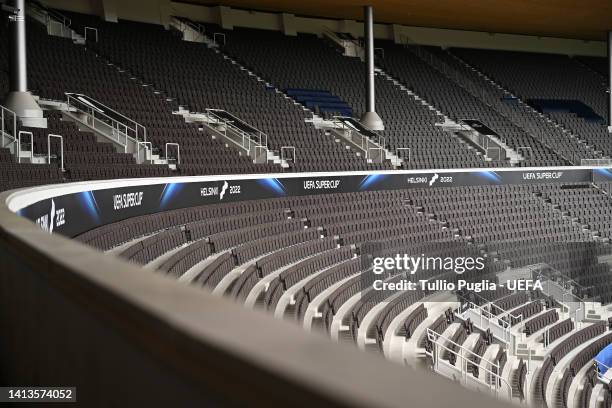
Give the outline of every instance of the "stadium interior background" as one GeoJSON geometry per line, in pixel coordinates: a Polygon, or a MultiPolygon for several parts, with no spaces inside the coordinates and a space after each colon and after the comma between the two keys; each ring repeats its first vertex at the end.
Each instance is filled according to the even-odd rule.
{"type": "MultiPolygon", "coordinates": [[[[467,407],[612,408],[612,3],[607,0],[370,1],[204,0],[0,0],[0,403],[11,402],[7,387],[74,387],[76,403],[85,406],[182,406],[467,407]],[[411,273],[392,260],[401,255],[452,262],[450,268],[413,268],[423,286],[406,290],[411,273]]],[[[53,402],[21,397],[22,402],[53,402]]]]}

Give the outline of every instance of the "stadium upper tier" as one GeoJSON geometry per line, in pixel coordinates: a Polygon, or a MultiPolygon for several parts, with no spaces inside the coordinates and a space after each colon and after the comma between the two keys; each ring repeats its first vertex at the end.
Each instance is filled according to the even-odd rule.
{"type": "MultiPolygon", "coordinates": [[[[56,164],[36,166],[17,164],[7,150],[1,155],[2,189],[48,182],[148,176],[412,168],[464,168],[579,164],[585,159],[610,158],[611,151],[605,122],[605,89],[600,60],[593,58],[580,59],[557,55],[427,47],[378,41],[376,83],[377,109],[385,124],[384,130],[349,141],[341,136],[333,119],[336,113],[360,118],[366,102],[362,82],[364,65],[360,58],[344,56],[330,41],[311,35],[286,36],[279,32],[235,27],[234,31],[207,24],[205,42],[187,42],[176,28],[124,21],[109,23],[92,16],[70,13],[73,31],[83,34],[86,26],[97,28],[97,42],[91,33],[86,44],[47,34],[45,27],[34,19],[28,19],[29,82],[33,93],[43,100],[66,101],[66,92],[83,94],[146,127],[146,144],[137,147],[162,160],[142,163],[139,155],[118,150],[91,129],[64,115],[67,104],[45,104],[49,130],[18,127],[33,134],[32,155],[47,156],[47,133],[63,136],[63,155],[57,138],[52,140],[50,153],[58,165],[62,157],[66,171],[61,172],[56,164]],[[222,109],[233,116],[227,127],[239,122],[263,136],[253,150],[222,138],[223,129],[215,126],[210,109],[222,109]],[[466,120],[477,120],[491,131],[485,144],[466,137],[466,120]],[[174,146],[180,144],[180,164],[174,146]],[[175,162],[171,169],[163,163],[175,162]]],[[[0,43],[3,68],[0,78],[0,92],[8,89],[7,42],[0,43]]],[[[6,39],[6,27],[2,25],[0,35],[6,39]]],[[[30,144],[26,136],[20,143],[30,144]]]]}

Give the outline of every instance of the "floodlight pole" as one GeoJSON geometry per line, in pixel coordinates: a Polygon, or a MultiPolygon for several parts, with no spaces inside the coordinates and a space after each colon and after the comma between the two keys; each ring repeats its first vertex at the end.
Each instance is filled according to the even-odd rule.
{"type": "Polygon", "coordinates": [[[17,10],[10,20],[10,32],[9,36],[10,40],[10,84],[10,91],[15,92],[27,92],[27,74],[26,39],[25,0],[14,0],[14,6],[17,10]]]}
{"type": "Polygon", "coordinates": [[[365,47],[364,52],[366,72],[366,110],[361,119],[362,124],[373,130],[384,130],[384,125],[382,120],[375,110],[375,82],[374,59],[374,47],[373,10],[372,6],[364,6],[364,31],[365,47]]]}
{"type": "Polygon", "coordinates": [[[32,95],[28,92],[27,75],[26,23],[25,0],[13,0],[14,12],[9,15],[9,92],[5,97],[4,105],[15,112],[25,126],[38,127],[46,128],[47,124],[42,111],[32,95]]]}
{"type": "Polygon", "coordinates": [[[608,82],[608,131],[612,134],[612,31],[608,31],[608,69],[609,73],[608,82]]]}

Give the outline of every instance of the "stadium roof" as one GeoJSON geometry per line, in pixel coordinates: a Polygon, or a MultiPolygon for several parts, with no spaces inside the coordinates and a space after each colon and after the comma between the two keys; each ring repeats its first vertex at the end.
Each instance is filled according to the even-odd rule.
{"type": "Polygon", "coordinates": [[[369,3],[375,7],[375,21],[383,23],[394,23],[415,26],[460,29],[501,33],[512,33],[571,38],[602,40],[606,38],[606,30],[612,30],[612,1],[608,0],[310,0],[306,1],[286,0],[188,0],[186,2],[209,5],[225,5],[238,8],[266,11],[287,12],[300,15],[348,19],[360,19],[362,15],[362,5],[369,3]]]}

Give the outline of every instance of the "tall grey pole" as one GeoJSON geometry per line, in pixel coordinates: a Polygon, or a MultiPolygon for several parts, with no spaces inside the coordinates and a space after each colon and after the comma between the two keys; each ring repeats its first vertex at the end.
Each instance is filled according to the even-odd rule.
{"type": "Polygon", "coordinates": [[[14,0],[14,7],[19,10],[10,18],[9,30],[10,36],[9,42],[10,44],[10,91],[15,92],[27,92],[27,71],[26,36],[25,7],[25,0],[14,0]]]}
{"type": "Polygon", "coordinates": [[[47,119],[43,117],[43,113],[33,96],[28,92],[27,73],[26,19],[25,0],[13,0],[12,4],[15,10],[9,17],[9,91],[4,101],[4,105],[15,112],[24,126],[47,128],[47,119]]]}
{"type": "Polygon", "coordinates": [[[365,39],[366,81],[366,112],[375,112],[375,100],[374,53],[373,26],[373,10],[372,6],[364,6],[364,27],[365,39]]]}
{"type": "Polygon", "coordinates": [[[364,6],[364,27],[365,47],[364,52],[366,72],[366,111],[360,121],[366,126],[373,130],[383,130],[384,126],[382,120],[375,111],[375,82],[374,59],[374,41],[373,18],[373,10],[372,6],[364,6]]]}
{"type": "Polygon", "coordinates": [[[608,86],[609,90],[608,97],[608,131],[612,134],[612,31],[608,31],[608,63],[609,77],[608,86]]]}

